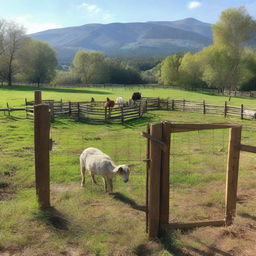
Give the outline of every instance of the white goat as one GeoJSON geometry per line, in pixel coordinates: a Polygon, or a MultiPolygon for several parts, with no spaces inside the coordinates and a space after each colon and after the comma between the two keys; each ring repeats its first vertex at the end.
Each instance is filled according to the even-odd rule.
{"type": "Polygon", "coordinates": [[[256,111],[252,110],[245,110],[244,109],[243,114],[249,117],[251,117],[255,119],[256,117],[256,111]]]}
{"type": "Polygon", "coordinates": [[[122,179],[126,183],[129,179],[130,170],[129,165],[120,165],[116,166],[109,156],[104,153],[98,149],[94,148],[88,148],[84,150],[80,156],[80,164],[82,180],[81,182],[81,186],[84,186],[85,180],[85,174],[86,170],[90,171],[91,178],[93,183],[97,185],[94,175],[99,175],[103,176],[105,189],[106,192],[112,192],[113,190],[113,178],[115,175],[119,175],[122,179]]]}
{"type": "Polygon", "coordinates": [[[121,97],[117,97],[115,103],[119,106],[123,106],[124,104],[124,99],[121,97]]]}

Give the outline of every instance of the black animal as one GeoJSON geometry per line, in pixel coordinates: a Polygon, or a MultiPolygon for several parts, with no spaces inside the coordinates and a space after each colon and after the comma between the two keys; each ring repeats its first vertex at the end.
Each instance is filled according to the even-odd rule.
{"type": "Polygon", "coordinates": [[[134,92],[132,96],[132,100],[135,101],[142,99],[141,98],[141,93],[139,92],[134,92]]]}

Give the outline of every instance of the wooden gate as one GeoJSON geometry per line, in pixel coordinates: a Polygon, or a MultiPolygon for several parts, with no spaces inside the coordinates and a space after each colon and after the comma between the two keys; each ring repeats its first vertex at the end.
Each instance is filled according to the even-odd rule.
{"type": "Polygon", "coordinates": [[[241,136],[242,126],[239,124],[215,123],[211,124],[173,124],[167,121],[151,124],[149,124],[147,133],[142,133],[148,140],[147,157],[148,155],[147,174],[147,190],[146,197],[147,215],[146,220],[149,239],[160,237],[163,232],[169,229],[181,228],[179,229],[207,226],[215,226],[232,225],[236,209],[237,190],[239,163],[240,151],[243,151],[256,153],[256,147],[241,144],[241,136]],[[210,129],[230,129],[229,146],[226,182],[225,209],[225,216],[220,220],[213,220],[197,222],[181,223],[169,223],[169,170],[171,137],[171,133],[195,131],[210,129]]]}

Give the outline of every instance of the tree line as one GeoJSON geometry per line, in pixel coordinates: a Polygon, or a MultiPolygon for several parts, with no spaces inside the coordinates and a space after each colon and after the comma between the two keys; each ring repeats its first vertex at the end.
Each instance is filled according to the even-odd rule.
{"type": "Polygon", "coordinates": [[[79,83],[86,84],[100,84],[104,83],[123,84],[131,84],[142,83],[143,81],[138,70],[137,70],[126,62],[116,59],[106,57],[102,52],[98,51],[91,51],[79,50],[75,55],[70,68],[68,71],[58,71],[55,79],[53,82],[57,84],[75,84],[79,83]]]}
{"type": "Polygon", "coordinates": [[[41,83],[64,84],[99,84],[103,83],[122,84],[155,83],[178,86],[188,88],[217,88],[221,91],[226,90],[256,90],[256,52],[250,45],[255,44],[256,34],[256,23],[248,13],[244,7],[226,9],[222,14],[218,22],[212,26],[214,43],[210,46],[204,48],[200,51],[195,53],[184,53],[172,55],[165,58],[161,57],[135,58],[110,58],[98,51],[89,51],[81,50],[76,53],[67,71],[59,70],[55,51],[50,45],[45,42],[32,39],[25,35],[24,28],[16,23],[0,20],[0,82],[5,83],[11,86],[13,82],[35,83],[39,86],[41,83]]]}
{"type": "Polygon", "coordinates": [[[228,9],[222,13],[218,22],[212,26],[214,42],[213,45],[204,48],[203,50],[196,53],[187,53],[183,55],[174,55],[166,57],[158,69],[158,81],[166,85],[173,85],[191,88],[217,88],[221,91],[226,90],[249,90],[256,89],[256,54],[255,50],[249,46],[251,42],[255,42],[256,23],[243,6],[238,8],[232,8],[228,9]]]}
{"type": "Polygon", "coordinates": [[[37,83],[37,84],[50,82],[55,76],[57,64],[58,64],[55,52],[50,45],[45,42],[31,39],[25,35],[25,31],[23,27],[13,22],[9,22],[4,20],[0,20],[0,81],[3,85],[5,81],[10,87],[15,82],[24,82],[37,83]]]}

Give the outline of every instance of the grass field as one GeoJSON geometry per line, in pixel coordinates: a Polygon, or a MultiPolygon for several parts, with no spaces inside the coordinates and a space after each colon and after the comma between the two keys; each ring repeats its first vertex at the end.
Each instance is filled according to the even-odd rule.
{"type": "MultiPolygon", "coordinates": [[[[146,140],[140,136],[140,131],[145,131],[147,123],[162,120],[170,120],[174,122],[234,122],[243,124],[242,143],[256,146],[256,122],[233,119],[192,113],[153,111],[146,114],[142,119],[128,122],[123,125],[96,125],[81,123],[68,119],[58,119],[52,124],[51,135],[55,142],[51,154],[51,200],[53,208],[48,212],[38,211],[35,195],[34,180],[33,136],[33,119],[25,119],[25,113],[12,114],[9,118],[0,113],[0,149],[1,153],[0,166],[0,255],[148,255],[255,255],[256,219],[255,211],[256,207],[255,171],[256,161],[255,155],[248,153],[241,153],[237,213],[234,226],[224,228],[200,228],[185,232],[177,231],[165,235],[161,241],[147,241],[145,230],[145,164],[139,160],[145,159],[146,140]],[[132,163],[136,164],[131,174],[130,180],[126,185],[117,177],[114,183],[114,193],[110,195],[104,193],[100,178],[97,176],[100,186],[92,186],[87,175],[85,189],[80,189],[79,155],[83,149],[90,146],[98,147],[108,154],[118,163],[132,163]]],[[[214,219],[223,217],[228,130],[214,130],[172,135],[171,167],[170,220],[177,221],[214,219]]],[[[46,89],[43,93],[43,98],[73,100],[87,100],[92,96],[98,99],[120,96],[129,97],[133,90],[112,89],[107,90],[97,89],[46,89]]],[[[221,104],[227,98],[175,90],[142,89],[143,96],[155,96],[181,98],[192,100],[206,100],[214,104],[221,104]]],[[[22,105],[24,98],[33,99],[33,93],[28,87],[10,89],[0,88],[0,98],[3,106],[7,101],[14,106],[22,105]]],[[[231,102],[238,105],[242,103],[253,106],[255,100],[232,98],[231,102]]]]}
{"type": "MultiPolygon", "coordinates": [[[[204,100],[209,104],[221,105],[223,106],[225,101],[229,101],[227,96],[220,96],[212,95],[205,93],[201,93],[182,90],[172,89],[167,89],[161,88],[157,89],[153,88],[148,89],[135,87],[130,87],[126,89],[122,88],[107,88],[109,89],[99,88],[56,88],[41,88],[43,95],[44,99],[51,99],[58,100],[62,99],[65,101],[73,100],[71,101],[85,101],[90,100],[92,96],[97,100],[105,100],[107,96],[111,99],[116,99],[116,97],[121,96],[127,100],[131,97],[133,92],[137,91],[141,92],[143,97],[157,97],[175,99],[182,99],[201,102],[204,100]]],[[[0,107],[5,107],[7,102],[13,107],[20,106],[24,105],[25,97],[29,100],[33,100],[33,95],[30,91],[38,89],[36,87],[26,86],[21,86],[19,87],[14,87],[10,88],[6,87],[0,87],[0,107]]],[[[238,106],[242,104],[249,108],[256,108],[256,99],[252,98],[245,98],[233,97],[228,103],[229,105],[238,106]]]]}

